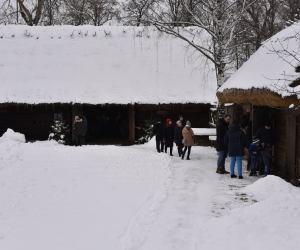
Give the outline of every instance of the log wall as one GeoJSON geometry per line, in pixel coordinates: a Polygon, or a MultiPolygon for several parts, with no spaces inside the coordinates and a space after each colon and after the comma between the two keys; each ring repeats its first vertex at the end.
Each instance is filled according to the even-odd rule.
{"type": "Polygon", "coordinates": [[[70,107],[57,104],[53,105],[15,105],[0,105],[0,137],[9,128],[14,130],[15,132],[19,132],[25,135],[27,141],[43,140],[47,140],[50,132],[51,131],[51,127],[54,123],[54,113],[62,113],[64,119],[69,123],[70,121],[70,107]]]}

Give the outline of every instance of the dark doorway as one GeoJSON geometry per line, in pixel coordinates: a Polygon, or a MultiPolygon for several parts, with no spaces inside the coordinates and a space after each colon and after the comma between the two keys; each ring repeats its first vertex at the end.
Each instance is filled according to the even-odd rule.
{"type": "Polygon", "coordinates": [[[88,122],[88,127],[85,139],[86,144],[91,145],[124,145],[128,144],[129,133],[128,118],[128,107],[126,106],[112,105],[114,106],[100,106],[97,105],[93,106],[83,106],[83,114],[86,118],[88,122]]]}

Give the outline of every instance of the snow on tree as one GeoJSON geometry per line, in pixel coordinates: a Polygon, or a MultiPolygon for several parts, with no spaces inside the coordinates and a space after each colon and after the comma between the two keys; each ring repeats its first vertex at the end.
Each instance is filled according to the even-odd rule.
{"type": "Polygon", "coordinates": [[[48,140],[54,140],[61,144],[67,144],[68,140],[68,136],[70,132],[69,126],[65,124],[67,123],[62,119],[62,116],[60,116],[60,118],[53,123],[55,124],[51,126],[52,130],[50,134],[49,135],[48,140]]]}

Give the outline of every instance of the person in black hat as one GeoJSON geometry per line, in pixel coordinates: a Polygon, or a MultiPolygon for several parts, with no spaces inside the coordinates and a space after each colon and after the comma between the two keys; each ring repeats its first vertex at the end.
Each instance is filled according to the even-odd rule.
{"type": "Polygon", "coordinates": [[[161,123],[161,119],[159,118],[157,118],[157,122],[153,127],[152,133],[156,136],[156,148],[158,153],[163,152],[164,149],[163,136],[164,125],[161,123]]]}
{"type": "Polygon", "coordinates": [[[179,120],[182,124],[182,127],[185,127],[186,126],[186,122],[183,120],[183,116],[181,115],[179,116],[179,120]]]}
{"type": "MultiPolygon", "coordinates": [[[[267,143],[272,149],[272,146],[276,143],[277,137],[276,139],[276,134],[273,128],[272,127],[272,123],[269,121],[268,120],[265,124],[265,126],[257,130],[256,137],[260,140],[261,144],[262,147],[264,148],[267,143]]],[[[259,171],[260,175],[263,175],[264,173],[264,167],[263,157],[261,157],[259,167],[259,171]]]]}

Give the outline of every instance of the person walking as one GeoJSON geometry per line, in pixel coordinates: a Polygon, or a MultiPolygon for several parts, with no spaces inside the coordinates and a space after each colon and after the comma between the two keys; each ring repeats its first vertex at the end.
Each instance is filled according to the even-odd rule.
{"type": "MultiPolygon", "coordinates": [[[[270,144],[269,145],[271,148],[272,149],[272,146],[276,143],[277,137],[276,139],[276,134],[273,128],[272,127],[272,123],[269,121],[265,123],[265,126],[257,130],[256,136],[261,142],[261,146],[264,148],[266,144],[270,144]]],[[[263,160],[265,158],[261,157],[259,167],[259,174],[262,175],[264,174],[264,168],[265,166],[263,160]]],[[[271,151],[272,154],[272,150],[271,151]]]]}
{"type": "Polygon", "coordinates": [[[239,179],[243,179],[242,172],[242,157],[245,155],[244,150],[245,146],[246,148],[247,139],[245,134],[240,128],[239,124],[237,120],[234,120],[226,134],[224,140],[225,143],[228,148],[229,155],[231,158],[230,170],[231,172],[231,178],[236,178],[235,172],[234,171],[236,161],[238,163],[237,164],[239,179]]]}
{"type": "Polygon", "coordinates": [[[224,141],[225,135],[227,132],[229,128],[228,127],[230,122],[231,116],[227,114],[226,113],[223,117],[218,120],[218,123],[216,129],[217,138],[216,143],[216,149],[219,154],[217,164],[217,168],[216,173],[221,174],[229,174],[229,172],[225,170],[225,159],[227,158],[228,150],[227,146],[224,141]]]}
{"type": "Polygon", "coordinates": [[[183,128],[186,126],[186,121],[185,123],[184,119],[182,115],[179,115],[179,120],[181,121],[183,128]]]}
{"type": "Polygon", "coordinates": [[[165,126],[164,125],[163,136],[163,140],[165,144],[165,153],[167,153],[167,149],[169,146],[170,150],[170,156],[173,156],[172,151],[173,151],[174,133],[174,128],[173,128],[171,119],[167,119],[166,122],[167,122],[165,126]]]}
{"type": "Polygon", "coordinates": [[[81,147],[82,145],[82,139],[84,132],[84,125],[82,121],[82,119],[80,119],[77,115],[76,117],[76,122],[74,126],[74,132],[76,136],[76,146],[80,145],[81,147]]]}
{"type": "Polygon", "coordinates": [[[156,138],[156,148],[158,153],[159,153],[163,152],[164,148],[163,135],[164,127],[162,123],[160,118],[157,118],[157,123],[153,126],[153,130],[152,131],[156,138]]]}
{"type": "Polygon", "coordinates": [[[181,157],[183,153],[183,148],[184,146],[182,142],[183,138],[182,132],[184,127],[183,126],[181,121],[179,119],[176,123],[176,125],[174,135],[176,145],[177,145],[179,157],[181,157]]]}
{"type": "Polygon", "coordinates": [[[191,127],[191,123],[188,121],[187,120],[186,125],[182,131],[183,138],[184,142],[184,146],[185,146],[182,156],[182,159],[183,161],[186,151],[188,151],[187,156],[187,160],[191,160],[190,159],[191,148],[194,142],[194,133],[191,127]]]}

